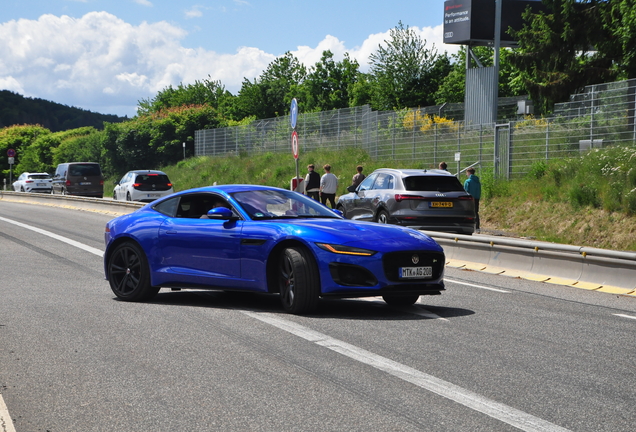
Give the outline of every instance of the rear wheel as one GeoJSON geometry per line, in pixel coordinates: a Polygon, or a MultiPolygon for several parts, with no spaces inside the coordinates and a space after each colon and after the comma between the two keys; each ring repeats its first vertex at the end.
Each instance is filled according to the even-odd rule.
{"type": "Polygon", "coordinates": [[[395,306],[408,306],[412,305],[417,302],[420,296],[413,294],[408,295],[383,295],[383,299],[388,305],[395,306]]]}
{"type": "Polygon", "coordinates": [[[126,301],[142,301],[149,300],[157,294],[160,288],[151,286],[150,281],[150,271],[146,257],[140,246],[135,243],[129,241],[116,246],[109,258],[107,267],[109,283],[114,294],[119,298],[126,301]]]}
{"type": "Polygon", "coordinates": [[[25,192],[25,190],[23,186],[21,188],[21,192],[25,192]]]}
{"type": "Polygon", "coordinates": [[[131,197],[130,192],[127,192],[126,199],[128,201],[132,201],[131,197]]]}
{"type": "Polygon", "coordinates": [[[117,194],[115,190],[113,192],[113,200],[117,200],[117,194]]]}
{"type": "Polygon", "coordinates": [[[389,222],[389,216],[388,212],[384,210],[380,210],[376,218],[376,222],[383,224],[388,224],[389,222]]]}
{"type": "Polygon", "coordinates": [[[281,301],[283,306],[286,311],[294,314],[301,314],[310,312],[316,308],[318,302],[320,291],[320,283],[317,266],[313,258],[307,250],[299,247],[291,247],[284,250],[281,256],[279,268],[279,286],[281,301]]]}

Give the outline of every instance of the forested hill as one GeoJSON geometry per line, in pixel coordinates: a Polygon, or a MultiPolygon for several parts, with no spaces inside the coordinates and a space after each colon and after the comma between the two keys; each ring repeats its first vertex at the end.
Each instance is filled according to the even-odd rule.
{"type": "Polygon", "coordinates": [[[72,107],[36,98],[28,98],[13,92],[5,90],[0,90],[0,128],[14,125],[31,124],[38,124],[54,132],[63,131],[88,126],[92,126],[99,130],[103,129],[103,122],[115,123],[125,121],[128,117],[96,113],[79,108],[72,107]]]}

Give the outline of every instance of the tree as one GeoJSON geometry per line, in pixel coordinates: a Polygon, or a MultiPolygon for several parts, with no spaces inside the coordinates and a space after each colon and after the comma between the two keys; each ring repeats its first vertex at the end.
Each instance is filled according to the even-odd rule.
{"type": "Polygon", "coordinates": [[[546,10],[535,14],[528,10],[522,15],[526,23],[521,30],[512,33],[519,42],[519,47],[510,58],[511,63],[519,69],[523,84],[530,94],[539,113],[548,113],[552,111],[554,103],[566,100],[570,94],[582,87],[612,79],[616,76],[616,71],[612,67],[612,58],[605,53],[597,50],[609,38],[607,27],[603,26],[601,10],[598,5],[604,2],[600,0],[587,0],[580,2],[573,0],[543,0],[546,10]]]}
{"type": "Polygon", "coordinates": [[[320,61],[312,67],[303,84],[305,96],[305,100],[303,106],[306,111],[325,111],[329,110],[349,107],[352,86],[356,84],[359,73],[359,65],[357,61],[351,59],[348,53],[345,54],[344,59],[340,62],[334,61],[332,52],[328,50],[323,52],[320,61]]]}
{"type": "Polygon", "coordinates": [[[451,69],[449,60],[447,56],[439,56],[434,46],[429,50],[426,45],[426,41],[419,37],[413,30],[399,22],[398,26],[390,31],[390,39],[384,41],[386,45],[379,45],[378,50],[370,55],[370,74],[373,78],[374,86],[372,105],[376,110],[387,110],[432,105],[434,101],[433,96],[442,79],[451,69]]]}
{"type": "Polygon", "coordinates": [[[600,43],[598,48],[613,59],[620,78],[625,79],[629,79],[636,78],[636,0],[613,0],[599,3],[599,7],[602,13],[603,24],[609,35],[609,37],[600,43]]]}

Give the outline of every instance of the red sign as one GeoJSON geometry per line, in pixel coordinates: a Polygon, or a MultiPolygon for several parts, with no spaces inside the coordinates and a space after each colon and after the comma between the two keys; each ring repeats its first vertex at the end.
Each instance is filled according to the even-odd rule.
{"type": "Polygon", "coordinates": [[[293,155],[295,159],[298,159],[299,152],[298,139],[298,135],[296,131],[293,131],[292,134],[291,138],[292,150],[293,155]]]}
{"type": "Polygon", "coordinates": [[[8,149],[7,153],[8,157],[15,157],[16,153],[14,149],[8,149]]]}

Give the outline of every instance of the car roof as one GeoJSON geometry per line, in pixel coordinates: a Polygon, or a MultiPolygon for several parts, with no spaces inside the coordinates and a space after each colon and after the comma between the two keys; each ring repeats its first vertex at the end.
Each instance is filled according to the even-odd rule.
{"type": "Polygon", "coordinates": [[[447,171],[438,169],[403,169],[383,168],[379,168],[373,172],[384,172],[391,173],[397,175],[401,177],[414,176],[454,176],[453,174],[447,171]]]}

